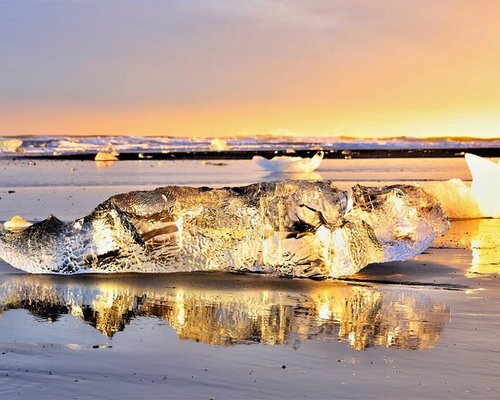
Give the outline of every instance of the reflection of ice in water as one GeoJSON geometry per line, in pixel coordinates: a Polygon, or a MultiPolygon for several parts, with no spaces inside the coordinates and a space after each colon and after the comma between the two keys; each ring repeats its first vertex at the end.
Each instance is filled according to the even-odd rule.
{"type": "Polygon", "coordinates": [[[373,346],[392,347],[406,349],[425,349],[433,346],[438,339],[445,324],[449,318],[449,311],[444,304],[435,302],[428,296],[414,290],[398,291],[338,283],[324,285],[320,283],[299,292],[270,287],[263,289],[252,287],[241,292],[237,290],[221,289],[212,283],[163,290],[149,284],[131,284],[103,280],[87,286],[55,281],[38,277],[10,276],[0,288],[0,310],[25,309],[41,318],[57,320],[60,315],[67,314],[82,318],[109,337],[125,328],[132,318],[143,316],[160,318],[176,330],[179,338],[193,340],[216,345],[229,345],[243,343],[257,343],[295,346],[301,342],[319,337],[345,340],[355,349],[359,350],[373,346]]]}
{"type": "Polygon", "coordinates": [[[495,221],[489,220],[478,220],[475,229],[470,230],[470,246],[472,253],[472,263],[469,273],[474,274],[496,274],[500,273],[500,237],[498,234],[500,228],[500,224],[495,224],[495,221]]]}
{"type": "Polygon", "coordinates": [[[115,165],[116,161],[95,161],[95,164],[97,168],[105,168],[110,167],[114,165],[115,165]]]}
{"type": "Polygon", "coordinates": [[[292,172],[288,173],[284,172],[272,172],[264,177],[265,180],[270,181],[274,181],[284,179],[303,180],[318,181],[324,178],[318,173],[313,171],[311,172],[292,172]]]}
{"type": "Polygon", "coordinates": [[[500,219],[475,219],[471,220],[454,221],[445,236],[437,240],[433,245],[447,247],[467,249],[471,250],[471,266],[469,270],[469,274],[496,274],[500,273],[500,237],[498,233],[500,229],[500,219]]]}

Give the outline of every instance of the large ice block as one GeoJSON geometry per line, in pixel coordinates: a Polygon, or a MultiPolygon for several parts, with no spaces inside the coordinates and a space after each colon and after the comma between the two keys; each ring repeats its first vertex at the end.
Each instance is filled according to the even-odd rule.
{"type": "Polygon", "coordinates": [[[437,201],[420,188],[408,185],[397,185],[379,188],[355,186],[351,197],[328,181],[278,181],[259,183],[243,187],[215,189],[172,186],[117,195],[100,204],[90,215],[70,223],[63,222],[52,216],[19,231],[0,230],[0,257],[15,267],[33,273],[55,273],[66,274],[81,273],[214,271],[252,271],[299,277],[336,277],[352,275],[369,263],[408,259],[425,250],[436,236],[448,229],[448,223],[437,201]]]}

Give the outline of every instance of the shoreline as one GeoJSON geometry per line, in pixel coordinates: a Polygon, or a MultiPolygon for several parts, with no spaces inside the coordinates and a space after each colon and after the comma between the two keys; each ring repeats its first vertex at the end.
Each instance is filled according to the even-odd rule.
{"type": "MultiPolygon", "coordinates": [[[[458,158],[463,157],[465,153],[471,153],[483,157],[500,157],[500,148],[495,147],[489,148],[476,148],[414,149],[354,149],[350,150],[326,148],[322,149],[298,149],[291,153],[284,150],[250,150],[200,151],[145,152],[124,152],[120,153],[118,161],[140,160],[148,159],[153,160],[244,160],[251,159],[255,156],[260,156],[268,159],[277,156],[304,157],[311,157],[323,150],[325,159],[347,159],[354,158],[359,159],[396,158],[458,158]]],[[[10,160],[21,160],[25,159],[40,160],[94,160],[97,152],[79,153],[74,152],[66,154],[27,154],[23,153],[4,155],[1,159],[10,160]]]]}

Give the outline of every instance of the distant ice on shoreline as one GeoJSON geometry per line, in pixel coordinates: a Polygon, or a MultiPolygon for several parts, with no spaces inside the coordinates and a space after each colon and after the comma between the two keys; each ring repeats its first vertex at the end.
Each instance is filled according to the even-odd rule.
{"type": "MultiPolygon", "coordinates": [[[[275,137],[257,136],[255,137],[241,137],[225,138],[226,146],[233,151],[284,151],[288,149],[301,150],[312,150],[316,149],[331,150],[387,150],[456,149],[485,148],[500,148],[500,139],[450,138],[416,138],[406,137],[371,139],[366,139],[342,137],[275,137]]],[[[0,137],[0,143],[14,140],[23,142],[16,146],[17,152],[16,156],[34,156],[76,154],[89,154],[96,153],[110,146],[120,153],[136,153],[149,152],[164,153],[210,151],[213,138],[152,137],[97,136],[20,136],[18,137],[0,137]]],[[[0,147],[0,155],[13,154],[16,150],[9,146],[0,147]]]]}

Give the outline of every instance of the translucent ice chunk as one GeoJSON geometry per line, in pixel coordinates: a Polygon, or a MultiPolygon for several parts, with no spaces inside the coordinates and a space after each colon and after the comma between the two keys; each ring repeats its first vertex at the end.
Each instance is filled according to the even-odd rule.
{"type": "Polygon", "coordinates": [[[95,161],[117,161],[118,159],[119,154],[115,151],[107,152],[109,151],[100,151],[96,154],[95,159],[95,161]]]}
{"type": "Polygon", "coordinates": [[[0,151],[3,150],[11,152],[17,152],[21,151],[23,143],[23,141],[19,139],[0,139],[0,151]]]}
{"type": "Polygon", "coordinates": [[[450,218],[482,218],[487,217],[500,218],[500,165],[484,158],[472,154],[466,153],[465,158],[472,176],[472,183],[470,186],[461,180],[455,179],[443,182],[423,182],[418,184],[437,198],[446,214],[450,218]]]}
{"type": "Polygon", "coordinates": [[[223,139],[218,138],[214,138],[211,142],[209,148],[213,151],[225,151],[229,150],[229,146],[228,146],[226,141],[223,139]]]}
{"type": "Polygon", "coordinates": [[[478,203],[481,210],[485,216],[497,218],[500,217],[500,165],[481,157],[468,153],[464,155],[472,176],[472,183],[471,188],[472,194],[478,203]]]}
{"type": "Polygon", "coordinates": [[[23,229],[31,225],[31,223],[21,216],[17,215],[14,215],[11,219],[5,222],[4,225],[5,228],[10,230],[23,229]]]}
{"type": "Polygon", "coordinates": [[[476,197],[473,194],[470,186],[460,179],[452,179],[444,182],[437,181],[435,182],[422,182],[418,184],[425,190],[436,197],[440,203],[446,215],[452,219],[475,218],[480,218],[484,216],[484,214],[479,207],[476,197]]]}
{"type": "Polygon", "coordinates": [[[0,257],[16,267],[32,273],[131,272],[170,272],[204,270],[235,271],[258,271],[290,276],[311,277],[336,277],[354,274],[369,263],[411,258],[425,249],[435,237],[447,230],[448,224],[437,201],[416,186],[398,185],[380,188],[353,187],[352,202],[348,202],[347,193],[336,188],[328,181],[280,181],[259,183],[243,187],[215,189],[170,186],[151,191],[133,192],[114,196],[100,205],[88,216],[71,223],[65,223],[52,216],[19,232],[0,231],[0,257]]]}
{"type": "Polygon", "coordinates": [[[324,152],[319,152],[311,158],[294,157],[286,156],[281,156],[275,157],[269,160],[259,156],[254,156],[253,161],[262,169],[273,172],[311,172],[318,168],[324,156],[324,152]]]}

